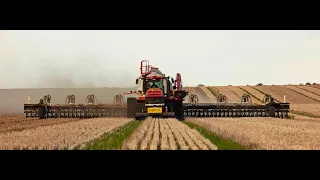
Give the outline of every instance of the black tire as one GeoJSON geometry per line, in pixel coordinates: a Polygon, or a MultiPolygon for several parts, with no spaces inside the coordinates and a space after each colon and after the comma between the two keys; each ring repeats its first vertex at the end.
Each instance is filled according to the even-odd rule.
{"type": "MultiPolygon", "coordinates": [[[[134,112],[139,112],[140,113],[145,112],[145,102],[137,102],[136,111],[134,112]]],[[[143,120],[146,118],[144,117],[136,117],[136,120],[140,120],[138,121],[143,120]]]]}
{"type": "Polygon", "coordinates": [[[127,118],[135,118],[135,116],[136,110],[138,105],[137,98],[132,97],[128,97],[130,98],[127,98],[127,118]]]}
{"type": "Polygon", "coordinates": [[[42,105],[39,109],[39,119],[45,119],[46,112],[46,108],[43,106],[42,105]]]}
{"type": "Polygon", "coordinates": [[[145,102],[137,102],[136,112],[145,112],[145,102]]]}
{"type": "Polygon", "coordinates": [[[178,120],[184,120],[183,108],[182,101],[175,101],[174,103],[174,107],[175,115],[178,120]]]}
{"type": "Polygon", "coordinates": [[[168,112],[175,112],[174,109],[174,101],[168,101],[166,105],[168,108],[168,112]]]}
{"type": "Polygon", "coordinates": [[[271,105],[268,109],[269,116],[272,117],[276,117],[276,111],[275,107],[272,106],[271,105]]]}

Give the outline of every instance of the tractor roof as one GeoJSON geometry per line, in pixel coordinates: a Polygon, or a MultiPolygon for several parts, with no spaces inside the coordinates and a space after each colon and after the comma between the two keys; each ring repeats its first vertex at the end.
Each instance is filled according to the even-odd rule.
{"type": "Polygon", "coordinates": [[[154,77],[158,77],[159,78],[160,77],[161,79],[164,75],[163,74],[159,69],[155,68],[153,69],[151,69],[146,77],[149,79],[154,79],[154,77]]]}

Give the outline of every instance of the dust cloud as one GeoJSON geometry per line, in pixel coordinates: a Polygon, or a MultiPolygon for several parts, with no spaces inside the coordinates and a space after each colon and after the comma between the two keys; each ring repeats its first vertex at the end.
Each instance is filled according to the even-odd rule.
{"type": "Polygon", "coordinates": [[[84,88],[107,87],[134,87],[137,74],[134,68],[123,68],[120,60],[109,58],[112,47],[104,47],[95,41],[98,37],[79,31],[62,31],[58,32],[42,31],[0,31],[0,72],[2,77],[0,81],[0,89],[15,88],[84,88]]]}
{"type": "Polygon", "coordinates": [[[181,73],[185,86],[196,86],[200,84],[217,86],[224,85],[254,85],[261,82],[266,85],[277,84],[297,84],[309,82],[319,82],[320,49],[320,31],[117,31],[66,31],[62,30],[56,31],[0,31],[0,89],[7,88],[83,87],[135,87],[135,80],[139,73],[139,62],[145,59],[150,60],[151,64],[157,66],[167,75],[174,76],[177,72],[181,73]],[[267,70],[260,73],[261,68],[267,70]]]}

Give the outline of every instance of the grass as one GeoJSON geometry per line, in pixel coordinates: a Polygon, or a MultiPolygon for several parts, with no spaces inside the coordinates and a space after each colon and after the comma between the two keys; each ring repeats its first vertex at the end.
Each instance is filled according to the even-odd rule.
{"type": "Polygon", "coordinates": [[[128,138],[133,132],[142,122],[143,121],[131,121],[122,127],[117,130],[113,131],[114,132],[107,133],[100,138],[94,141],[89,143],[85,146],[84,150],[121,150],[124,142],[126,138],[128,138]]]}
{"type": "Polygon", "coordinates": [[[206,87],[217,99],[219,95],[220,94],[218,94],[212,89],[208,87],[206,87]]]}
{"type": "Polygon", "coordinates": [[[295,116],[291,115],[289,115],[288,114],[287,119],[295,119],[295,116]]]}
{"type": "Polygon", "coordinates": [[[214,144],[218,147],[218,150],[247,150],[250,148],[247,148],[241,145],[240,144],[229,139],[222,138],[218,136],[214,133],[209,131],[206,129],[199,126],[195,124],[190,122],[182,121],[184,123],[190,127],[190,128],[195,129],[199,132],[201,133],[201,135],[208,139],[214,144]]]}

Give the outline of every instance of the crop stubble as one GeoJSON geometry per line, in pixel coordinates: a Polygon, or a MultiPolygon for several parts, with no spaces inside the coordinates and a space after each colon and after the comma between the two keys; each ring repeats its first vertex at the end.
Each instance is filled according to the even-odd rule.
{"type": "MultiPolygon", "coordinates": [[[[168,122],[162,121],[160,121],[161,123],[165,128],[165,132],[161,133],[164,134],[166,134],[168,142],[168,150],[177,150],[178,148],[173,132],[167,123],[168,122]]],[[[165,150],[167,149],[162,149],[165,150]]]]}
{"type": "Polygon", "coordinates": [[[316,95],[320,96],[320,89],[314,86],[295,86],[301,89],[303,89],[312,93],[316,95]]]}
{"type": "MultiPolygon", "coordinates": [[[[241,86],[239,87],[245,90],[257,98],[261,101],[263,101],[264,94],[263,94],[255,89],[249,86],[241,86]]],[[[255,97],[250,97],[253,98],[255,97]]]]}
{"type": "Polygon", "coordinates": [[[227,96],[228,100],[228,102],[233,103],[237,103],[241,102],[241,96],[240,96],[237,94],[236,94],[230,89],[226,86],[216,86],[217,90],[218,88],[219,94],[223,94],[223,95],[227,96]]]}
{"type": "Polygon", "coordinates": [[[186,101],[188,101],[190,95],[193,94],[197,95],[199,99],[199,102],[204,103],[209,103],[214,101],[216,100],[212,100],[200,87],[185,87],[184,89],[190,93],[185,97],[186,101]]]}
{"type": "MultiPolygon", "coordinates": [[[[247,92],[243,91],[243,90],[236,86],[228,86],[225,88],[229,89],[229,92],[233,94],[234,94],[234,95],[239,97],[239,101],[237,102],[241,102],[241,100],[242,95],[247,94],[247,92]]],[[[260,101],[256,99],[253,97],[251,97],[252,103],[260,104],[260,101]]]]}
{"type": "Polygon", "coordinates": [[[81,120],[78,118],[61,118],[49,119],[45,120],[36,118],[26,118],[22,115],[18,114],[19,115],[13,114],[7,114],[5,115],[0,115],[0,133],[2,133],[14,131],[21,131],[23,130],[35,128],[41,126],[46,126],[63,123],[66,123],[81,120]]]}
{"type": "Polygon", "coordinates": [[[210,100],[210,101],[215,102],[217,101],[217,98],[209,91],[207,87],[203,86],[198,87],[207,95],[210,100]]]}
{"type": "Polygon", "coordinates": [[[132,119],[124,118],[98,118],[94,119],[87,119],[49,126],[39,127],[31,129],[27,129],[22,131],[18,131],[2,133],[0,135],[0,149],[65,149],[63,148],[71,149],[98,138],[105,133],[115,129],[123,125],[128,122],[132,121],[132,119]]]}
{"type": "Polygon", "coordinates": [[[128,138],[123,147],[123,149],[128,149],[135,150],[139,149],[144,150],[178,150],[176,149],[185,150],[191,149],[194,150],[210,150],[208,149],[216,150],[218,147],[211,143],[211,141],[205,138],[197,131],[191,128],[175,119],[170,118],[166,119],[157,119],[147,118],[142,124],[141,126],[137,128],[135,132],[128,138]]]}
{"type": "Polygon", "coordinates": [[[257,117],[258,118],[209,118],[205,119],[201,118],[186,118],[187,123],[188,122],[194,123],[211,131],[222,137],[234,140],[241,144],[253,149],[265,149],[269,150],[276,149],[320,149],[320,122],[316,120],[305,120],[293,119],[261,118],[257,117]]]}
{"type": "Polygon", "coordinates": [[[311,117],[307,116],[301,115],[290,113],[288,113],[288,115],[294,117],[294,119],[297,119],[301,121],[319,121],[320,123],[320,118],[311,117]]]}
{"type": "Polygon", "coordinates": [[[313,98],[313,99],[318,101],[319,103],[320,99],[320,96],[306,90],[302,88],[299,88],[299,86],[287,86],[288,89],[292,89],[292,90],[302,94],[308,97],[313,98]]]}
{"type": "Polygon", "coordinates": [[[297,111],[309,113],[313,115],[320,116],[320,104],[290,104],[290,109],[293,111],[297,111]]]}

